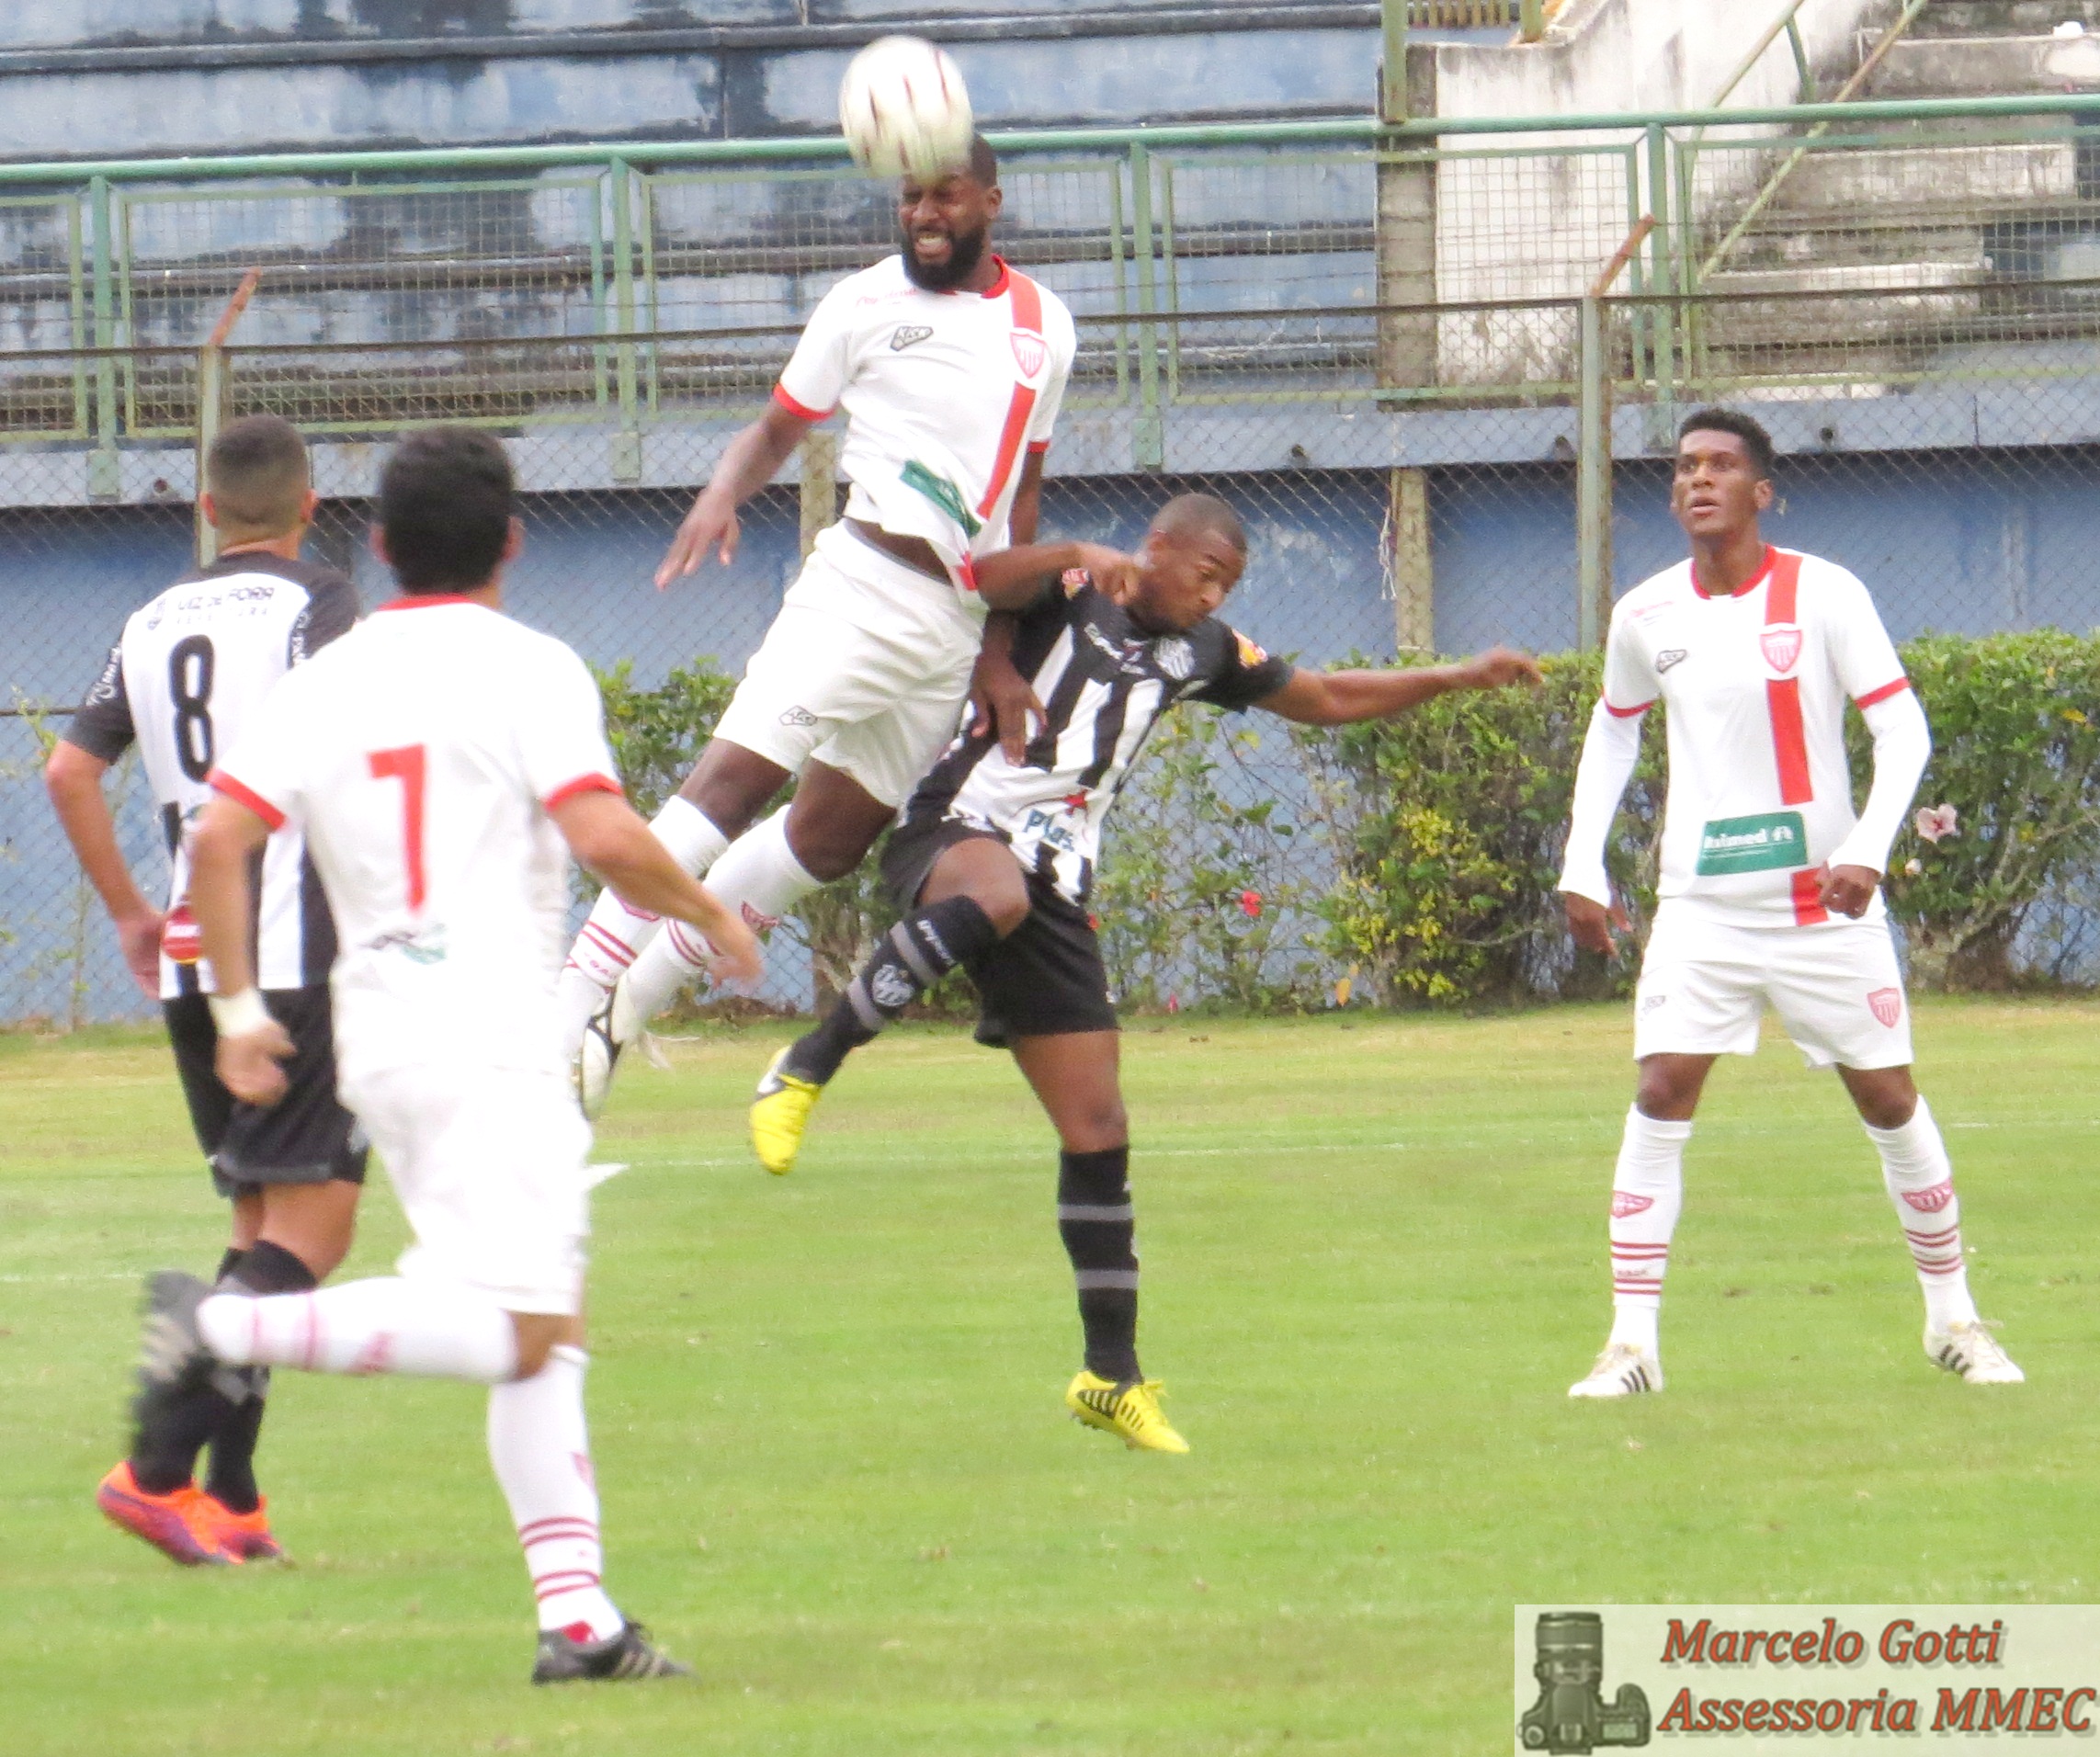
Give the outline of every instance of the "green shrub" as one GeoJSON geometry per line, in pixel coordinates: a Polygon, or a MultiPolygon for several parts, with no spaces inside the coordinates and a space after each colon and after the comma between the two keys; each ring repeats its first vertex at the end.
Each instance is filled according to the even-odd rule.
{"type": "MultiPolygon", "coordinates": [[[[2100,638],[2048,629],[1981,637],[1927,635],[1905,645],[1901,656],[1932,722],[1935,748],[1918,796],[1920,804],[1952,804],[1958,815],[1957,833],[1933,843],[1907,826],[1892,850],[1887,891],[1891,912],[1907,928],[1914,980],[1947,988],[2004,989],[2036,973],[2018,961],[2018,942],[2038,905],[2054,897],[2089,900],[2100,847],[2100,638]]],[[[1863,799],[1871,767],[1871,747],[1862,721],[1851,716],[1849,734],[1857,796],[1863,799]]],[[[2063,976],[2043,963],[2039,974],[2063,976]]]]}

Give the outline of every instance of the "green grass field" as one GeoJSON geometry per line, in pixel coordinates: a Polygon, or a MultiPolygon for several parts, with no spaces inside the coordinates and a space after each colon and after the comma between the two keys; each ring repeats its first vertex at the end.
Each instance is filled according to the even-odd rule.
{"type": "MultiPolygon", "coordinates": [[[[137,1275],[160,1264],[208,1266],[222,1237],[160,1044],[142,1033],[54,1043],[0,1038],[0,1484],[13,1650],[0,1727],[9,1754],[389,1752],[808,1753],[810,1757],[1473,1753],[1510,1750],[1513,1602],[2092,1601],[2100,1592],[2093,1518],[2095,1052],[2100,1005],[1924,1005],[1921,1075],[1955,1151],[1979,1297],[2032,1381],[2015,1390],[1971,1390],[1923,1360],[1915,1286],[1869,1151],[1832,1078],[1807,1074],[1783,1041],[1717,1075],[1693,1150],[1664,1327],[1669,1392],[1629,1405],[1572,1405],[1564,1397],[1606,1326],[1603,1201],[1630,1079],[1623,1009],[1564,1009],[1498,1020],[1140,1024],[1126,1039],[1145,1292],[1144,1355],[1196,1450],[1187,1459],[1135,1455],[1064,1420],[1058,1400],[1078,1345],[1052,1216],[1053,1144],[1009,1064],[949,1032],[902,1032],[863,1056],[828,1099],[794,1178],[768,1181],[744,1157],[741,1102],[776,1035],[756,1030],[673,1046],[671,1072],[635,1067],[601,1133],[600,1157],[632,1162],[597,1202],[591,1402],[613,1591],[705,1674],[698,1685],[530,1691],[527,1582],[481,1445],[482,1392],[464,1385],[278,1377],[262,1472],[296,1567],[185,1573],[102,1524],[88,1497],[119,1448],[137,1275]]],[[[353,1271],[381,1270],[403,1234],[377,1177],[353,1271]]]]}

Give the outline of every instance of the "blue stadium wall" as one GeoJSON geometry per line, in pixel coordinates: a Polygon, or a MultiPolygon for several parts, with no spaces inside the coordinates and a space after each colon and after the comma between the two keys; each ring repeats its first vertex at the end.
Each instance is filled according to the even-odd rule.
{"type": "MultiPolygon", "coordinates": [[[[1793,457],[1784,466],[1784,504],[1767,525],[1775,540],[1830,556],[1863,575],[1898,640],[1931,629],[1973,632],[2054,624],[2083,630],[2100,625],[2100,502],[2091,493],[2093,454],[2070,450],[1793,457]]],[[[514,612],[605,664],[629,656],[641,682],[702,652],[735,672],[765,630],[792,570],[797,529],[792,496],[777,490],[754,510],[735,568],[657,595],[648,580],[683,496],[540,497],[531,506],[531,545],[511,589],[514,612]]],[[[1392,608],[1380,591],[1386,482],[1381,472],[1306,472],[1209,481],[1252,516],[1252,564],[1228,615],[1271,647],[1324,663],[1351,652],[1392,654],[1392,608]]],[[[126,508],[0,513],[0,578],[6,580],[8,683],[28,699],[75,700],[126,614],[185,568],[190,535],[186,509],[126,508]]],[[[1552,652],[1574,640],[1572,472],[1565,465],[1435,470],[1430,489],[1438,646],[1462,652],[1499,640],[1552,652]]],[[[20,720],[0,724],[0,1021],[66,1015],[73,869],[33,773],[33,744],[20,720]]],[[[1668,515],[1666,467],[1647,461],[1619,467],[1615,534],[1618,579],[1627,585],[1681,557],[1682,540],[1668,515]]],[[[1170,482],[1129,479],[1050,482],[1045,526],[1131,543],[1170,482]]],[[[91,925],[85,1013],[92,1018],[133,1017],[139,1011],[98,916],[91,925]]],[[[142,872],[158,870],[152,829],[133,790],[126,833],[142,872]]],[[[337,531],[338,553],[356,564],[369,606],[386,589],[346,526],[337,531]]],[[[794,990],[805,977],[786,953],[775,977],[794,990]]]]}

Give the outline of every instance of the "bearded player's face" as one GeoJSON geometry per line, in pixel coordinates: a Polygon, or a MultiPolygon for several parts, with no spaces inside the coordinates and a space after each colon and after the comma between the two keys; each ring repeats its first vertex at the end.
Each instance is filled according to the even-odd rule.
{"type": "Polygon", "coordinates": [[[907,275],[916,285],[929,291],[951,291],[969,278],[982,261],[988,246],[989,231],[1003,204],[1002,191],[995,186],[986,187],[965,171],[925,182],[907,177],[901,185],[898,217],[902,236],[902,256],[907,275]]]}

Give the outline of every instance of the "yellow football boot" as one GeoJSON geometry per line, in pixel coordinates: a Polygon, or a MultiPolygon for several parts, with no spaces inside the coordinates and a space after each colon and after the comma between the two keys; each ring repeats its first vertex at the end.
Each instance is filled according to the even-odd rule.
{"type": "Polygon", "coordinates": [[[1128,1447],[1186,1455],[1191,1449],[1186,1440],[1167,1423],[1158,1402],[1162,1388],[1160,1381],[1138,1381],[1121,1385],[1083,1369],[1069,1385],[1063,1400],[1076,1421],[1122,1438],[1128,1447]]]}
{"type": "Polygon", "coordinates": [[[749,1115],[752,1141],[757,1157],[764,1168],[774,1175],[786,1175],[794,1165],[812,1111],[823,1092],[823,1086],[780,1071],[789,1049],[784,1048],[773,1059],[757,1086],[749,1115]]]}

